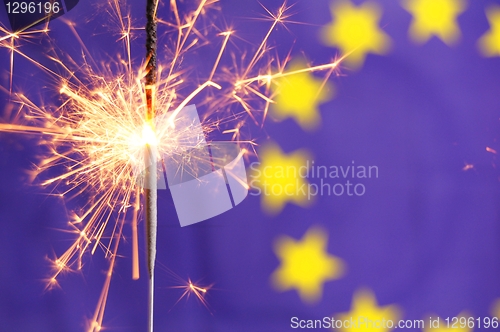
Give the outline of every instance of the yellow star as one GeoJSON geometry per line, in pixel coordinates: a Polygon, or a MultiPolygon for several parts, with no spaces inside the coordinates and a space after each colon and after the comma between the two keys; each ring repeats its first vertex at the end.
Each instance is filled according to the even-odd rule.
{"type": "MultiPolygon", "coordinates": [[[[320,120],[318,105],[333,98],[333,88],[332,84],[316,78],[309,72],[300,72],[290,75],[286,75],[274,81],[277,84],[273,86],[273,90],[276,95],[275,103],[271,109],[273,116],[279,120],[291,117],[304,129],[309,130],[316,128],[320,120]]],[[[307,67],[305,63],[296,61],[291,63],[288,73],[299,71],[307,67]]]]}
{"type": "Polygon", "coordinates": [[[304,207],[310,204],[313,197],[309,196],[308,183],[306,179],[308,159],[307,153],[300,151],[287,155],[283,153],[279,147],[273,143],[269,143],[260,151],[261,163],[257,168],[252,167],[250,187],[256,189],[261,198],[261,202],[263,210],[271,214],[275,214],[279,213],[287,202],[291,202],[304,207]]]}
{"type": "MultiPolygon", "coordinates": [[[[471,332],[472,328],[468,327],[468,317],[473,317],[465,312],[462,312],[457,316],[458,320],[455,326],[452,325],[456,322],[451,318],[448,322],[439,317],[435,317],[429,318],[435,323],[437,322],[436,326],[432,326],[426,322],[425,329],[424,327],[424,332],[471,332]],[[462,325],[461,318],[463,316],[465,324],[462,325]]],[[[475,323],[475,319],[473,322],[475,323]]]]}
{"type": "Polygon", "coordinates": [[[417,43],[426,43],[433,35],[439,38],[448,45],[451,45],[457,42],[460,36],[460,30],[457,21],[457,17],[466,10],[466,4],[464,0],[404,0],[403,7],[412,14],[413,18],[409,32],[410,37],[417,43]]]}
{"type": "Polygon", "coordinates": [[[344,266],[342,260],[328,254],[326,250],[327,244],[327,236],[324,231],[316,227],[312,227],[307,231],[302,240],[297,241],[292,238],[285,236],[280,237],[275,244],[275,252],[281,261],[281,265],[273,273],[271,277],[273,283],[276,288],[281,291],[292,289],[296,289],[302,300],[311,303],[319,300],[322,296],[323,284],[329,280],[337,279],[343,274],[344,266]]]}
{"type": "Polygon", "coordinates": [[[339,314],[339,320],[351,322],[351,326],[347,325],[340,328],[343,331],[386,332],[391,330],[390,325],[385,323],[390,320],[396,325],[400,316],[398,307],[394,305],[379,307],[374,294],[368,290],[362,290],[355,293],[350,313],[339,314]]]}
{"type": "Polygon", "coordinates": [[[381,16],[381,11],[377,4],[370,2],[366,2],[358,7],[352,4],[348,1],[341,1],[331,5],[331,11],[334,18],[333,22],[324,27],[322,31],[322,39],[326,45],[338,47],[345,54],[352,52],[344,61],[354,67],[357,68],[361,67],[368,53],[381,54],[386,54],[390,47],[391,42],[389,37],[377,26],[381,16]]]}
{"type": "Polygon", "coordinates": [[[482,54],[487,57],[500,56],[500,6],[492,6],[487,10],[486,14],[491,27],[490,31],[486,32],[480,39],[478,42],[478,46],[482,54]]]}

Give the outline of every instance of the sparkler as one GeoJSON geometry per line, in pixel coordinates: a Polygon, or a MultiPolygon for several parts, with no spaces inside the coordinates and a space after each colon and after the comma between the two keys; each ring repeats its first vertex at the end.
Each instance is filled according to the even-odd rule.
{"type": "MultiPolygon", "coordinates": [[[[213,24],[201,25],[200,18],[215,5],[216,0],[201,0],[193,11],[187,15],[181,15],[176,0],[170,0],[169,7],[172,19],[157,18],[158,0],[147,0],[147,52],[146,63],[138,69],[134,68],[131,54],[133,35],[137,29],[132,26],[130,15],[125,14],[118,0],[109,0],[107,11],[111,14],[119,29],[124,51],[116,60],[99,63],[91,55],[73,23],[65,20],[68,29],[80,44],[82,51],[81,59],[60,55],[56,46],[43,64],[21,50],[13,42],[27,36],[27,32],[10,33],[4,28],[0,29],[0,47],[8,50],[12,56],[18,55],[35,65],[54,79],[62,100],[60,105],[40,105],[21,92],[5,91],[17,107],[6,113],[0,131],[23,134],[38,138],[47,150],[43,159],[31,173],[31,178],[39,180],[44,187],[58,188],[58,196],[70,201],[73,197],[92,195],[82,207],[71,214],[68,224],[76,239],[63,254],[52,260],[53,272],[47,282],[48,289],[57,286],[59,277],[63,272],[83,269],[85,253],[94,254],[100,247],[110,262],[96,309],[88,325],[88,331],[102,330],[107,299],[124,225],[130,220],[132,224],[132,241],[133,279],[139,278],[137,223],[145,212],[149,289],[149,331],[153,326],[154,270],[156,247],[156,158],[160,155],[182,155],[186,152],[182,142],[200,140],[199,131],[189,126],[176,126],[177,116],[183,108],[198,98],[203,101],[197,105],[205,109],[202,126],[205,134],[218,130],[240,144],[254,144],[252,140],[244,140],[241,129],[252,124],[262,127],[273,99],[271,86],[281,78],[302,72],[324,72],[325,81],[337,69],[343,58],[318,66],[311,66],[292,72],[284,70],[291,57],[280,58],[272,55],[271,35],[276,26],[287,23],[289,7],[285,3],[274,13],[268,11],[270,26],[264,37],[247,60],[242,52],[232,53],[228,50],[234,31],[230,29],[213,33],[213,24]],[[207,79],[196,82],[190,72],[181,65],[185,56],[204,47],[212,48],[216,42],[221,42],[216,57],[204,75],[203,68],[193,68],[207,79]],[[157,38],[168,38],[165,59],[156,59],[157,38]],[[141,190],[137,184],[137,169],[144,169],[146,164],[145,189],[141,190]],[[167,28],[167,34],[156,36],[156,26],[167,28]],[[159,117],[168,115],[169,122],[154,121],[159,117]],[[62,171],[57,175],[48,175],[56,170],[62,171]],[[145,203],[141,209],[141,194],[145,203]]],[[[186,291],[202,297],[208,291],[189,282],[186,291]]],[[[49,34],[48,27],[39,31],[44,35],[49,34]]],[[[178,171],[191,172],[187,167],[178,171]]],[[[11,64],[11,81],[13,76],[13,68],[11,64]]]]}
{"type": "MultiPolygon", "coordinates": [[[[155,157],[151,147],[148,142],[146,146],[146,152],[149,156],[146,166],[147,167],[145,176],[146,188],[144,189],[146,206],[146,227],[147,257],[149,280],[149,331],[153,332],[154,304],[154,276],[156,253],[157,227],[157,173],[155,157]]],[[[154,94],[155,90],[157,70],[156,66],[157,50],[157,30],[156,13],[158,4],[157,0],[147,0],[146,13],[147,20],[146,29],[146,48],[147,52],[146,56],[147,60],[145,84],[146,100],[147,105],[146,114],[146,121],[154,132],[154,127],[155,107],[154,102],[155,98],[154,94]]]]}

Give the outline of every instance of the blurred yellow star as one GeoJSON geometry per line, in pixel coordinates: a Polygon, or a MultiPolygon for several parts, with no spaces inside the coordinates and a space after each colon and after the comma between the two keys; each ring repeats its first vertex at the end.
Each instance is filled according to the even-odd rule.
{"type": "Polygon", "coordinates": [[[413,18],[409,32],[410,37],[416,42],[422,44],[426,42],[433,36],[440,38],[446,45],[451,45],[457,42],[460,36],[460,30],[457,21],[457,17],[466,10],[466,4],[464,0],[404,0],[403,7],[412,14],[413,18]]]}
{"type": "Polygon", "coordinates": [[[324,27],[322,31],[322,39],[326,45],[337,47],[345,54],[352,52],[344,61],[354,67],[357,68],[361,67],[368,53],[381,54],[386,54],[390,47],[391,42],[389,37],[377,26],[381,16],[381,10],[377,4],[370,2],[366,2],[360,6],[356,6],[344,0],[331,5],[331,11],[333,18],[333,22],[324,27]]]}
{"type": "Polygon", "coordinates": [[[486,12],[491,29],[482,36],[478,42],[479,49],[484,56],[491,57],[496,56],[500,56],[500,6],[491,6],[486,12]]]}
{"type": "MultiPolygon", "coordinates": [[[[333,85],[320,79],[315,78],[311,72],[299,72],[291,75],[287,75],[275,80],[276,85],[273,85],[273,90],[276,95],[275,99],[275,103],[271,109],[273,116],[279,120],[291,117],[304,129],[309,130],[316,128],[320,121],[318,105],[333,98],[333,85]]],[[[288,74],[308,67],[304,62],[295,61],[291,63],[290,67],[286,72],[288,74]]]]}
{"type": "Polygon", "coordinates": [[[292,289],[296,289],[303,301],[311,303],[317,301],[322,297],[323,285],[326,281],[337,279],[343,274],[344,266],[343,261],[334,256],[329,255],[327,251],[327,235],[322,229],[315,227],[311,227],[301,240],[296,240],[287,236],[283,236],[277,239],[275,246],[275,253],[281,261],[281,265],[273,273],[271,277],[273,283],[276,288],[281,291],[292,289]]]}
{"type": "Polygon", "coordinates": [[[498,299],[492,304],[491,311],[491,316],[500,319],[500,299],[498,299]]]}
{"type": "Polygon", "coordinates": [[[304,207],[310,204],[313,197],[309,196],[307,177],[308,153],[301,151],[297,151],[288,155],[283,153],[279,146],[273,143],[270,143],[263,147],[259,154],[261,161],[258,167],[251,167],[250,178],[251,176],[250,186],[255,189],[261,197],[261,204],[264,211],[273,214],[279,213],[287,202],[291,202],[304,207]]]}
{"type": "MultiPolygon", "coordinates": [[[[457,324],[453,325],[456,322],[450,318],[449,322],[446,321],[439,317],[431,317],[430,319],[436,323],[437,321],[437,326],[431,326],[426,322],[425,328],[422,330],[425,332],[471,332],[472,328],[468,327],[468,317],[474,317],[470,315],[465,312],[461,312],[457,317],[458,319],[457,324]],[[465,324],[462,324],[460,318],[464,319],[465,324]]],[[[476,321],[472,318],[472,321],[475,325],[476,321]]]]}
{"type": "Polygon", "coordinates": [[[383,322],[385,321],[392,320],[396,325],[400,316],[399,309],[396,305],[378,306],[375,295],[370,290],[362,290],[355,293],[353,297],[352,307],[350,312],[338,315],[340,320],[354,321],[353,326],[345,326],[341,328],[342,331],[347,332],[357,331],[368,332],[387,332],[393,329],[383,322]]]}

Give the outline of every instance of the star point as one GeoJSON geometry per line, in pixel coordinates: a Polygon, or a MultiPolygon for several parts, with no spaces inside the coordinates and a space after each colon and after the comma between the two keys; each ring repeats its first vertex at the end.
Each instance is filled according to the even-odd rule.
{"type": "Polygon", "coordinates": [[[306,233],[301,240],[296,240],[287,236],[283,236],[278,239],[275,244],[275,253],[281,261],[281,265],[274,272],[271,277],[273,283],[276,288],[281,291],[296,289],[301,299],[307,303],[313,303],[318,301],[322,295],[324,282],[340,278],[343,274],[344,268],[343,260],[328,254],[327,249],[327,233],[320,228],[316,227],[311,227],[306,233]]]}
{"type": "Polygon", "coordinates": [[[343,327],[340,329],[344,332],[350,332],[354,331],[365,332],[387,332],[393,329],[382,322],[390,320],[396,323],[400,316],[400,309],[395,305],[379,306],[374,293],[368,289],[363,289],[354,294],[350,312],[338,315],[340,320],[351,320],[358,323],[353,326],[343,327]]]}
{"type": "Polygon", "coordinates": [[[407,0],[403,2],[403,6],[408,12],[412,14],[413,18],[409,31],[409,35],[414,42],[421,44],[426,43],[432,36],[436,36],[449,46],[457,43],[460,37],[460,29],[457,22],[457,17],[466,10],[466,4],[465,0],[407,0]]]}
{"type": "Polygon", "coordinates": [[[478,42],[478,46],[480,51],[483,56],[488,57],[500,56],[500,6],[492,6],[487,9],[486,14],[491,28],[480,38],[478,42]]]}
{"type": "Polygon", "coordinates": [[[331,5],[331,11],[333,18],[332,22],[324,27],[322,31],[322,38],[324,43],[329,46],[337,47],[345,54],[352,52],[344,61],[353,67],[358,68],[362,66],[368,53],[382,55],[387,54],[390,48],[391,42],[389,36],[378,26],[381,16],[381,9],[376,3],[370,2],[366,2],[359,6],[357,6],[348,1],[344,0],[331,5]]]}

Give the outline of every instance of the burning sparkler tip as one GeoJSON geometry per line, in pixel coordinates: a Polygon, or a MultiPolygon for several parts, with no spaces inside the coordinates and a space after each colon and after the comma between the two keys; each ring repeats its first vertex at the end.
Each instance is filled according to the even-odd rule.
{"type": "Polygon", "coordinates": [[[155,131],[153,127],[153,124],[148,121],[144,124],[142,132],[142,143],[146,146],[157,146],[158,144],[158,139],[157,139],[155,131]]]}

